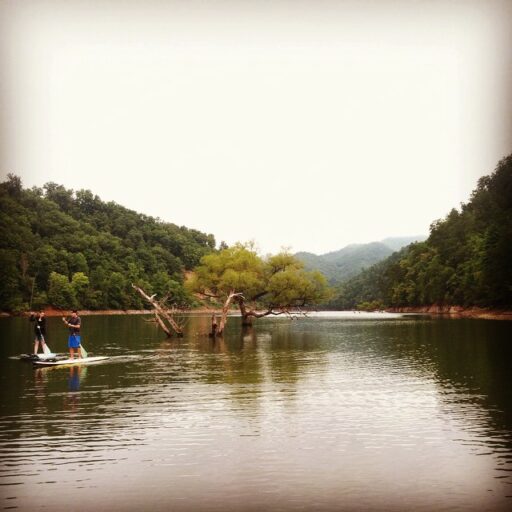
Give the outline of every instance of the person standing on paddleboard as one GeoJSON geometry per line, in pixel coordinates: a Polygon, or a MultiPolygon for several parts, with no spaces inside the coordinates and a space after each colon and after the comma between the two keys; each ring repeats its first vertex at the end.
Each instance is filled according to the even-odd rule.
{"type": "Polygon", "coordinates": [[[79,359],[81,356],[80,350],[81,344],[80,334],[81,320],[76,310],[73,310],[71,317],[67,318],[62,318],[63,321],[69,328],[70,333],[68,339],[68,345],[70,353],[70,359],[74,358],[75,349],[79,359]]]}
{"type": "Polygon", "coordinates": [[[33,312],[30,315],[30,321],[34,323],[34,331],[35,335],[34,342],[34,354],[37,355],[39,347],[39,344],[41,344],[41,348],[45,353],[45,349],[46,343],[45,344],[46,328],[46,320],[44,311],[40,310],[37,314],[33,312]]]}

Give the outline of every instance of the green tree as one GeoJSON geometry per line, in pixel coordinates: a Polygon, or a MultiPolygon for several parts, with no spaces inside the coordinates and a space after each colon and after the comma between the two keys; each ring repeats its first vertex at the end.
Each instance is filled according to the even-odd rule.
{"type": "Polygon", "coordinates": [[[17,263],[17,254],[15,250],[0,249],[0,282],[2,283],[0,287],[0,309],[7,310],[16,311],[23,308],[24,302],[19,280],[19,271],[17,263]]]}
{"type": "Polygon", "coordinates": [[[50,304],[60,309],[69,309],[77,306],[74,290],[66,276],[53,271],[50,275],[49,280],[48,297],[50,304]]]}
{"type": "Polygon", "coordinates": [[[73,274],[71,282],[71,287],[77,303],[77,306],[81,308],[88,306],[89,279],[83,272],[77,272],[73,274]]]}
{"type": "Polygon", "coordinates": [[[264,259],[259,256],[251,244],[238,244],[217,253],[207,255],[201,259],[201,263],[195,270],[195,275],[188,282],[189,289],[206,297],[211,297],[222,301],[227,305],[231,299],[237,303],[242,315],[243,323],[250,324],[252,319],[274,314],[280,314],[315,305],[328,297],[328,288],[324,277],[318,272],[306,272],[300,262],[290,254],[285,252],[264,259]]]}
{"type": "Polygon", "coordinates": [[[381,300],[389,306],[457,305],[507,308],[512,306],[512,155],[500,161],[494,173],[480,179],[470,201],[462,205],[460,211],[453,208],[445,218],[432,223],[429,239],[420,244],[413,244],[343,284],[337,291],[337,297],[330,305],[334,307],[352,307],[364,301],[381,300]]]}
{"type": "Polygon", "coordinates": [[[128,283],[125,277],[120,272],[113,272],[108,279],[107,284],[107,294],[109,306],[118,309],[125,309],[129,307],[130,303],[129,293],[127,290],[128,283]]]}
{"type": "MultiPolygon", "coordinates": [[[[136,282],[149,286],[155,275],[165,272],[174,283],[173,295],[186,297],[183,285],[183,272],[192,268],[202,256],[215,250],[215,241],[213,236],[140,214],[112,202],[105,202],[88,190],[73,191],[55,183],[48,183],[42,188],[24,189],[20,178],[10,174],[7,180],[0,184],[0,251],[0,264],[5,259],[3,288],[0,300],[0,309],[9,311],[26,309],[35,295],[39,301],[56,299],[57,290],[50,291],[50,276],[53,272],[69,278],[80,272],[89,277],[89,285],[78,299],[82,306],[97,309],[124,307],[143,307],[141,299],[129,289],[129,283],[136,282]],[[136,280],[130,264],[136,266],[136,280]]],[[[62,303],[70,300],[59,296],[58,301],[62,303]]]]}
{"type": "Polygon", "coordinates": [[[170,278],[166,272],[161,271],[152,276],[150,287],[145,286],[139,282],[139,283],[143,289],[152,289],[160,301],[165,300],[166,303],[170,305],[175,305],[179,307],[187,306],[192,302],[192,298],[180,283],[170,278]]]}

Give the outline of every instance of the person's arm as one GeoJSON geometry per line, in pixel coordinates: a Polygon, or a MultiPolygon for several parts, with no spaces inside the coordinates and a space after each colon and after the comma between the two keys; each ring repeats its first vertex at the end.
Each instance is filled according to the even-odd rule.
{"type": "Polygon", "coordinates": [[[73,328],[80,329],[81,325],[81,321],[79,318],[77,324],[72,324],[68,322],[64,317],[63,319],[64,323],[69,327],[73,328]]]}

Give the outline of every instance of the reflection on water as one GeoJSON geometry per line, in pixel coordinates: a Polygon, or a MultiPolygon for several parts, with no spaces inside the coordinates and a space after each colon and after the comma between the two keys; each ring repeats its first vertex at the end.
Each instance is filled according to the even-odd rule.
{"type": "MultiPolygon", "coordinates": [[[[112,356],[106,363],[86,367],[40,368],[8,358],[26,351],[31,339],[30,326],[21,319],[0,319],[2,412],[0,435],[2,508],[68,510],[71,502],[75,510],[306,510],[506,510],[512,507],[512,393],[509,381],[511,355],[509,323],[471,320],[434,320],[426,317],[329,313],[298,320],[281,318],[261,319],[253,328],[242,330],[233,317],[223,339],[208,339],[209,317],[190,317],[183,340],[164,340],[154,325],[138,317],[84,317],[83,336],[89,352],[112,356]]],[[[50,319],[48,328],[52,349],[65,351],[65,333],[57,320],[50,319]]]]}

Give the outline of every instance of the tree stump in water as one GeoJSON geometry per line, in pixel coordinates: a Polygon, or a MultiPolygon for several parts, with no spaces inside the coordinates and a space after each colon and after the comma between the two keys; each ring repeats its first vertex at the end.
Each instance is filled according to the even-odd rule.
{"type": "Polygon", "coordinates": [[[217,330],[218,326],[217,321],[215,315],[212,315],[211,324],[211,331],[209,334],[210,337],[215,338],[217,334],[217,330]]]}

